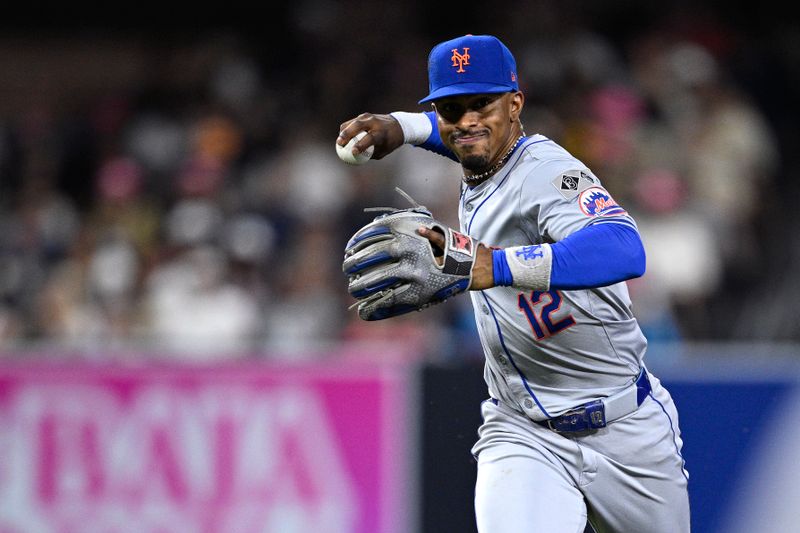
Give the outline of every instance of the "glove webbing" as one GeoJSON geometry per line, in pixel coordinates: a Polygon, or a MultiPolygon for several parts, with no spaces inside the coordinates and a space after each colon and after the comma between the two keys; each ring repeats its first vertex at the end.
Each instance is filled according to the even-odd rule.
{"type": "MultiPolygon", "coordinates": [[[[399,187],[395,187],[396,191],[409,201],[414,209],[423,211],[427,214],[432,216],[432,213],[424,206],[420,204],[415,200],[407,193],[399,187]]],[[[406,210],[393,207],[367,207],[369,208],[364,208],[364,212],[372,212],[385,211],[388,213],[393,213],[402,211],[406,210]]]]}

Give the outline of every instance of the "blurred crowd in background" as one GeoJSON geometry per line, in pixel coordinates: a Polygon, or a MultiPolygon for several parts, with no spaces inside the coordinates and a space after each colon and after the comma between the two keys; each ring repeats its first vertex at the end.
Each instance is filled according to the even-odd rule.
{"type": "Polygon", "coordinates": [[[463,296],[426,311],[379,323],[363,323],[356,317],[341,269],[342,248],[352,233],[373,217],[363,207],[406,204],[393,188],[399,185],[442,220],[455,225],[460,169],[448,159],[407,146],[386,159],[352,167],[337,160],[333,145],[341,123],[362,112],[423,111],[416,101],[427,92],[426,55],[435,43],[465,33],[493,33],[514,51],[526,100],[523,122],[527,134],[541,133],[557,141],[586,163],[637,221],[649,256],[646,276],[629,282],[635,312],[650,341],[753,340],[800,341],[800,287],[792,275],[799,261],[795,108],[799,27],[735,17],[698,5],[653,11],[631,3],[532,2],[505,9],[457,15],[422,3],[369,2],[369,11],[360,3],[307,0],[280,7],[266,27],[213,25],[167,27],[9,28],[0,30],[0,350],[53,350],[92,355],[143,351],[201,357],[260,355],[278,358],[323,357],[341,343],[403,342],[425,358],[480,357],[468,298],[463,296]]]}

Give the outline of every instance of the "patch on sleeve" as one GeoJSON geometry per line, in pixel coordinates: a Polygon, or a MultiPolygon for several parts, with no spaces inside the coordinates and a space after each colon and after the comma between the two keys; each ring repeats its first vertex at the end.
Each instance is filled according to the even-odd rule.
{"type": "Polygon", "coordinates": [[[625,210],[620,206],[617,203],[605,189],[596,185],[585,190],[580,193],[579,202],[580,208],[585,215],[594,217],[603,216],[614,216],[627,214],[625,210]]]}
{"type": "Polygon", "coordinates": [[[571,170],[560,175],[554,179],[551,183],[561,194],[567,201],[572,200],[580,194],[581,192],[594,185],[594,178],[587,173],[579,170],[571,170]]]}

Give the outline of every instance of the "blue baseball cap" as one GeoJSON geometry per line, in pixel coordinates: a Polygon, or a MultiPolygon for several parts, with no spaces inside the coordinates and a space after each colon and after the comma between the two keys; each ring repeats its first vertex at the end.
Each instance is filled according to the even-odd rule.
{"type": "Polygon", "coordinates": [[[431,50],[428,62],[429,84],[429,94],[418,103],[423,103],[449,96],[468,94],[499,93],[515,91],[519,90],[517,79],[516,62],[509,49],[496,37],[489,35],[467,35],[440,43],[431,50]]]}

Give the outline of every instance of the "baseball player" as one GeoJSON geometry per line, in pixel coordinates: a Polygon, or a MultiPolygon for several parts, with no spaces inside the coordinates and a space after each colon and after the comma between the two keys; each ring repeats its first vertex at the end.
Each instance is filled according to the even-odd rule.
{"type": "Polygon", "coordinates": [[[625,280],[644,274],[645,257],[635,222],[588,167],[543,134],[525,135],[520,119],[525,97],[518,87],[516,63],[508,48],[493,35],[466,35],[436,45],[429,55],[429,93],[419,103],[431,102],[433,111],[425,113],[364,114],[341,125],[337,143],[342,147],[359,132],[368,132],[353,148],[356,154],[373,145],[375,158],[382,158],[404,144],[420,146],[461,162],[462,176],[458,232],[435,221],[422,205],[379,216],[348,242],[343,269],[364,320],[384,319],[440,302],[460,292],[469,290],[484,354],[489,398],[482,405],[483,423],[472,451],[478,462],[474,507],[480,533],[582,532],[588,523],[599,532],[687,532],[691,525],[679,419],[669,393],[643,363],[647,343],[632,312],[625,280]],[[406,228],[413,224],[417,238],[406,228]]]}

